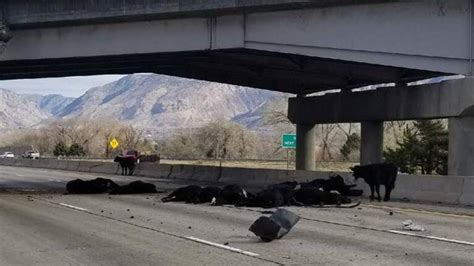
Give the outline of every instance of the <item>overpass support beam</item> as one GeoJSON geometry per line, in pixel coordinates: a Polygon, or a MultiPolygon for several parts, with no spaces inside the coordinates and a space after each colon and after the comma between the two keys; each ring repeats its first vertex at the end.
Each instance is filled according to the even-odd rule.
{"type": "Polygon", "coordinates": [[[449,119],[449,141],[448,164],[448,175],[459,176],[474,176],[474,117],[458,117],[449,119]]]}
{"type": "Polygon", "coordinates": [[[361,135],[360,158],[360,164],[362,165],[382,162],[383,146],[383,138],[384,140],[383,131],[383,122],[379,121],[372,121],[368,122],[361,122],[361,135]]]}
{"type": "Polygon", "coordinates": [[[309,125],[305,124],[297,124],[296,127],[296,170],[306,170],[315,171],[315,140],[316,136],[315,133],[316,125],[314,124],[309,125]]]}

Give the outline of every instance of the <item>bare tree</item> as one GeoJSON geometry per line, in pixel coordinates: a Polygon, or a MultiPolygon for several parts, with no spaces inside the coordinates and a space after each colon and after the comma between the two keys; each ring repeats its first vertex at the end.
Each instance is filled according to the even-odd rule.
{"type": "Polygon", "coordinates": [[[338,128],[338,124],[322,124],[324,125],[320,125],[321,136],[322,156],[323,161],[325,158],[326,153],[329,159],[333,159],[333,156],[331,152],[331,146],[334,135],[333,133],[336,128],[338,128]]]}
{"type": "Polygon", "coordinates": [[[143,134],[144,130],[142,129],[137,129],[129,125],[130,126],[123,127],[119,129],[119,133],[121,142],[122,143],[122,147],[126,149],[138,149],[141,141],[142,141],[143,134]]]}

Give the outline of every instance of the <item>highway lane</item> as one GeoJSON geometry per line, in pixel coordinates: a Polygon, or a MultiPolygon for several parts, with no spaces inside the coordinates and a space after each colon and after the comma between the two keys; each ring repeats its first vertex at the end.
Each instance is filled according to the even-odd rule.
{"type": "MultiPolygon", "coordinates": [[[[396,208],[387,208],[379,204],[351,209],[322,209],[289,207],[303,218],[289,234],[280,240],[267,243],[261,242],[247,230],[251,223],[261,215],[262,209],[250,208],[215,207],[206,205],[193,205],[177,203],[163,203],[159,200],[164,194],[144,195],[64,195],[57,193],[17,193],[5,192],[0,194],[0,260],[3,265],[63,264],[104,265],[132,265],[208,264],[212,265],[235,264],[318,264],[345,265],[349,264],[398,265],[444,265],[448,264],[471,265],[474,260],[474,217],[471,209],[456,208],[457,213],[465,211],[462,215],[432,212],[437,206],[429,206],[429,211],[405,210],[399,207],[414,207],[407,203],[398,203],[396,208]],[[435,236],[441,239],[430,239],[398,234],[389,231],[401,231],[401,221],[411,219],[425,227],[428,231],[413,233],[422,236],[435,236]],[[216,247],[193,241],[191,237],[223,245],[223,247],[216,247]],[[239,254],[224,247],[234,247],[252,255],[239,254]],[[467,243],[453,243],[445,240],[459,240],[467,243]]],[[[39,184],[43,180],[50,180],[51,186],[58,190],[60,184],[79,175],[86,179],[88,175],[58,171],[1,167],[0,172],[0,184],[15,187],[15,180],[22,183],[22,189],[35,189],[35,183],[24,184],[29,177],[39,184]]],[[[169,188],[181,185],[158,180],[157,185],[169,188]]],[[[112,177],[124,182],[130,178],[112,177]]]]}
{"type": "Polygon", "coordinates": [[[157,233],[150,229],[108,218],[76,211],[66,208],[49,204],[43,201],[33,200],[12,195],[1,195],[0,200],[0,224],[1,232],[0,251],[1,265],[188,265],[207,264],[222,265],[226,263],[233,264],[265,264],[268,262],[190,241],[170,235],[157,233]]]}

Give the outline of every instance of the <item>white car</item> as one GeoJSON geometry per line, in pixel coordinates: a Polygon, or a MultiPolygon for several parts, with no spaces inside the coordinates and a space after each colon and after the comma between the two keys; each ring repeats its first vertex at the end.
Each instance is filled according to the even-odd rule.
{"type": "Polygon", "coordinates": [[[14,154],[11,152],[4,152],[4,153],[0,155],[0,158],[14,158],[14,154]]]}
{"type": "Polygon", "coordinates": [[[40,155],[39,152],[35,151],[29,151],[25,152],[22,156],[22,158],[31,159],[39,159],[40,155]]]}

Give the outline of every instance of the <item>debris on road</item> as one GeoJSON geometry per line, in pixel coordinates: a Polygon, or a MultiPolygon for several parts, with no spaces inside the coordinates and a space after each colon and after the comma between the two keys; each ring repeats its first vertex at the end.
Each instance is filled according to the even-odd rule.
{"type": "Polygon", "coordinates": [[[277,209],[270,217],[262,216],[255,221],[250,227],[249,230],[266,242],[281,238],[288,233],[295,224],[299,221],[300,217],[292,212],[285,209],[277,209]]]}
{"type": "Polygon", "coordinates": [[[407,220],[402,223],[403,225],[403,229],[409,231],[425,231],[425,227],[424,229],[421,225],[416,224],[411,220],[407,220]]]}

